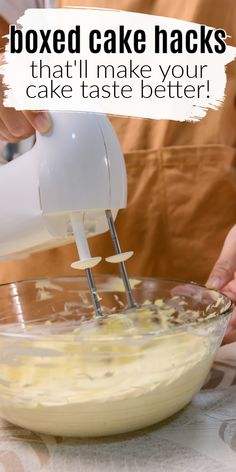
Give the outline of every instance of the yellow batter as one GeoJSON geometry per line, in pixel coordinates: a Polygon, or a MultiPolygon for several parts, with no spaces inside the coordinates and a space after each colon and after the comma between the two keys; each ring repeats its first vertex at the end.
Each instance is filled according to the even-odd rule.
{"type": "Polygon", "coordinates": [[[83,339],[80,330],[61,336],[54,335],[54,339],[17,342],[14,338],[11,342],[0,339],[2,359],[0,366],[0,414],[9,421],[26,428],[43,433],[68,436],[101,436],[132,431],[155,423],[173,414],[185,406],[202,385],[208,372],[213,359],[213,354],[209,338],[188,333],[162,336],[134,333],[132,338],[123,336],[123,325],[131,321],[123,319],[119,336],[119,325],[115,335],[109,334],[109,324],[101,329],[88,331],[83,339]]]}

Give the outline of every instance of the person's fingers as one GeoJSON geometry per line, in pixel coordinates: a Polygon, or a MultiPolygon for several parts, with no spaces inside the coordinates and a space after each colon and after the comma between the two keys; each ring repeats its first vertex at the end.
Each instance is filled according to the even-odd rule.
{"type": "Polygon", "coordinates": [[[224,338],[222,344],[227,344],[236,341],[236,308],[235,306],[231,317],[228,323],[228,324],[224,338]]]}
{"type": "Polygon", "coordinates": [[[236,342],[236,329],[232,328],[231,329],[227,329],[227,331],[223,339],[222,343],[223,345],[225,344],[229,344],[233,342],[236,342]]]}
{"type": "Polygon", "coordinates": [[[0,141],[4,141],[8,142],[8,140],[4,134],[3,132],[2,134],[0,130],[0,141]]]}
{"type": "MultiPolygon", "coordinates": [[[[51,127],[51,121],[48,113],[39,111],[16,111],[15,109],[11,108],[4,107],[3,103],[4,101],[4,87],[1,75],[0,76],[0,117],[6,128],[9,130],[7,134],[5,128],[2,127],[1,139],[5,139],[10,142],[16,142],[26,138],[34,134],[36,130],[43,134],[47,133],[51,127]]],[[[0,54],[0,64],[4,64],[4,54],[0,54]]]]}
{"type": "Polygon", "coordinates": [[[207,286],[211,288],[218,289],[222,289],[228,282],[234,278],[234,274],[236,267],[236,224],[230,231],[227,236],[224,243],[223,248],[219,257],[215,265],[212,270],[207,282],[207,286]]]}
{"type": "Polygon", "coordinates": [[[21,140],[26,138],[30,136],[35,133],[35,130],[26,118],[22,112],[14,110],[13,108],[2,108],[1,118],[5,125],[8,130],[10,136],[9,139],[10,142],[13,142],[13,140],[21,140]]]}
{"type": "Polygon", "coordinates": [[[13,143],[17,141],[17,139],[12,136],[9,132],[9,131],[2,120],[0,118],[0,140],[8,142],[12,142],[13,143]]]}
{"type": "Polygon", "coordinates": [[[48,132],[51,126],[51,122],[49,117],[47,113],[26,111],[23,112],[17,111],[11,108],[3,108],[1,111],[1,121],[2,125],[1,127],[2,131],[1,138],[10,142],[16,142],[26,138],[34,134],[36,129],[43,134],[48,132]]]}
{"type": "Polygon", "coordinates": [[[171,295],[174,296],[193,296],[199,291],[199,287],[191,284],[181,284],[181,282],[175,286],[171,291],[171,295]]]}
{"type": "Polygon", "coordinates": [[[231,320],[230,321],[230,325],[233,330],[236,330],[236,308],[234,308],[234,309],[231,320]]]}
{"type": "Polygon", "coordinates": [[[236,296],[235,281],[232,281],[224,287],[222,288],[222,292],[227,296],[234,302],[236,302],[236,296]]]}
{"type": "Polygon", "coordinates": [[[33,128],[42,134],[46,134],[51,128],[51,121],[49,116],[48,113],[44,112],[40,112],[24,111],[23,114],[33,128]]]}

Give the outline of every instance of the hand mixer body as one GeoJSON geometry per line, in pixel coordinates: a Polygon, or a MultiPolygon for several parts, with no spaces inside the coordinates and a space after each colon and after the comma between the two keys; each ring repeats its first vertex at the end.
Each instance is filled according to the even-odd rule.
{"type": "Polygon", "coordinates": [[[0,237],[0,258],[22,257],[30,253],[62,245],[75,240],[80,258],[80,260],[70,264],[73,268],[86,271],[87,278],[96,316],[102,316],[103,312],[91,269],[101,261],[101,256],[91,257],[87,238],[110,230],[114,246],[117,254],[106,259],[110,262],[119,264],[129,306],[136,307],[124,263],[133,253],[122,253],[114,225],[114,219],[119,209],[126,207],[127,193],[127,181],[124,160],[117,138],[107,118],[102,115],[82,113],[52,113],[52,131],[46,135],[37,135],[35,144],[29,152],[0,168],[0,216],[1,220],[0,237]]]}
{"type": "Polygon", "coordinates": [[[20,257],[30,253],[65,244],[75,239],[73,224],[77,218],[82,222],[86,238],[107,231],[108,227],[105,210],[110,209],[115,218],[118,209],[126,207],[127,191],[126,171],[122,153],[116,136],[107,118],[103,114],[69,113],[52,113],[52,131],[46,135],[37,135],[35,144],[30,151],[0,168],[0,218],[1,222],[0,239],[0,258],[9,258],[20,257]]]}

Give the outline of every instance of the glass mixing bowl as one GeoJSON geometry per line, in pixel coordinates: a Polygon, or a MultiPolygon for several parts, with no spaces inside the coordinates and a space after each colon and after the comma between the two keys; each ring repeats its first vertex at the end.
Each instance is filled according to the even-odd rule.
{"type": "Polygon", "coordinates": [[[167,418],[184,407],[201,388],[212,364],[215,352],[221,342],[232,311],[232,303],[227,297],[218,292],[194,284],[154,279],[143,279],[131,280],[134,297],[139,304],[147,303],[147,308],[125,312],[126,298],[120,278],[100,276],[96,280],[104,311],[110,315],[103,319],[94,319],[92,306],[86,279],[82,277],[71,277],[19,282],[0,286],[0,415],[12,423],[40,433],[78,437],[101,436],[137,430],[167,418]],[[156,312],[148,309],[149,302],[155,304],[156,312]]]}

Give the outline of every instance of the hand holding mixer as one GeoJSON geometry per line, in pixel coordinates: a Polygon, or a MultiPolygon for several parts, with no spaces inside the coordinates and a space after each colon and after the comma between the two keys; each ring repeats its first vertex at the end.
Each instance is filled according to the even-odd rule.
{"type": "Polygon", "coordinates": [[[91,269],[101,261],[101,256],[91,257],[87,238],[110,230],[114,246],[117,254],[106,259],[109,263],[118,263],[126,292],[129,307],[135,308],[137,305],[133,297],[124,262],[132,256],[132,252],[122,253],[113,221],[119,209],[125,207],[127,202],[127,180],[124,159],[115,132],[105,115],[85,113],[68,113],[51,113],[52,131],[46,135],[36,134],[36,141],[31,150],[7,164],[0,167],[0,259],[12,259],[26,256],[32,253],[63,245],[75,240],[79,254],[80,260],[71,264],[74,269],[85,270],[95,310],[96,316],[102,316],[102,311],[91,269]]]}

